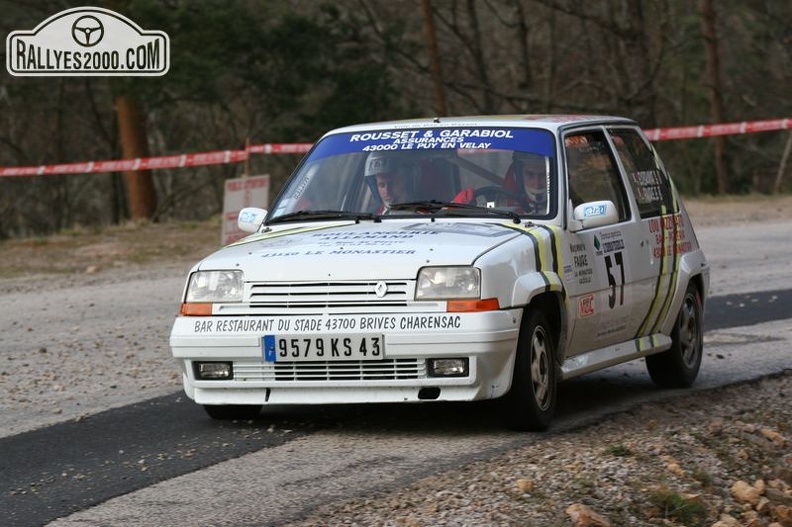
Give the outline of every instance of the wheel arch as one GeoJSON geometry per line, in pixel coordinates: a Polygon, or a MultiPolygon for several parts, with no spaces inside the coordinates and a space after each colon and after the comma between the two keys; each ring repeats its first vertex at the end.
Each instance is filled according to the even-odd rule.
{"type": "Polygon", "coordinates": [[[567,328],[566,304],[564,300],[565,296],[564,291],[550,291],[548,292],[541,292],[533,296],[526,306],[526,313],[530,310],[539,310],[544,313],[553,335],[556,365],[559,366],[563,361],[563,344],[566,340],[567,328]]]}
{"type": "Polygon", "coordinates": [[[660,324],[660,331],[664,334],[669,334],[676,320],[678,312],[682,304],[682,300],[689,284],[693,284],[697,289],[702,306],[702,311],[704,311],[709,291],[709,267],[700,250],[683,255],[678,267],[676,285],[673,292],[673,301],[667,309],[660,324]]]}
{"type": "Polygon", "coordinates": [[[564,318],[562,310],[564,305],[562,291],[539,291],[528,299],[524,309],[520,329],[520,338],[513,368],[512,383],[508,391],[500,401],[500,412],[507,427],[520,431],[543,431],[549,426],[557,405],[557,385],[560,378],[560,366],[558,362],[558,345],[561,340],[560,334],[563,330],[564,318]],[[543,335],[547,337],[547,341],[543,341],[543,335]]]}

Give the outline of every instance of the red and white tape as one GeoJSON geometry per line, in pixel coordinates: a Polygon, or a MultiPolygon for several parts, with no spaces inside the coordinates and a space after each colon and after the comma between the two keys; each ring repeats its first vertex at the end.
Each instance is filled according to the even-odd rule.
{"type": "Polygon", "coordinates": [[[247,160],[250,153],[283,154],[306,153],[311,147],[312,143],[295,143],[291,144],[273,144],[251,145],[248,150],[230,150],[130,159],[118,160],[79,162],[75,163],[17,167],[0,167],[0,177],[70,174],[96,173],[174,168],[185,168],[209,165],[236,163],[247,160]]]}
{"type": "MultiPolygon", "coordinates": [[[[251,145],[245,150],[229,150],[120,160],[94,161],[60,164],[14,167],[0,167],[0,177],[96,173],[173,168],[185,168],[209,165],[235,163],[247,160],[250,154],[304,154],[310,150],[312,143],[266,143],[268,144],[251,145]]],[[[659,128],[643,130],[651,141],[703,138],[725,135],[733,135],[760,132],[783,130],[792,128],[792,118],[780,119],[670,128],[659,128]]]]}
{"type": "Polygon", "coordinates": [[[272,144],[252,145],[248,148],[250,153],[265,154],[300,154],[307,153],[313,145],[312,143],[285,143],[281,144],[272,144]]]}
{"type": "Polygon", "coordinates": [[[659,128],[643,131],[651,141],[700,138],[728,135],[734,135],[759,132],[783,130],[792,128],[792,118],[757,121],[746,121],[734,123],[705,125],[670,128],[659,128]]]}

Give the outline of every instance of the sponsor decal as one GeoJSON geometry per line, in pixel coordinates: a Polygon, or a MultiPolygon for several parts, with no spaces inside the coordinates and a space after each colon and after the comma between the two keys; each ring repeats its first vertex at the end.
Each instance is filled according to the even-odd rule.
{"type": "Polygon", "coordinates": [[[617,251],[623,250],[625,246],[623,239],[623,233],[619,230],[601,233],[599,236],[595,235],[594,238],[594,243],[596,251],[596,255],[599,256],[617,251]]]}
{"type": "Polygon", "coordinates": [[[525,151],[528,147],[531,153],[552,157],[556,155],[553,135],[545,130],[516,128],[461,127],[404,129],[396,130],[379,130],[329,135],[317,144],[311,155],[311,159],[315,160],[330,156],[356,152],[376,152],[421,150],[446,152],[450,156],[460,152],[494,149],[525,151]]]}
{"type": "Polygon", "coordinates": [[[661,172],[657,169],[631,172],[630,176],[635,192],[635,197],[639,204],[643,204],[662,203],[664,198],[663,188],[664,183],[661,172]]]}
{"type": "Polygon", "coordinates": [[[587,295],[586,295],[579,298],[578,306],[578,310],[580,318],[584,318],[595,315],[595,305],[594,294],[592,293],[587,295]]]}
{"type": "Polygon", "coordinates": [[[125,16],[107,9],[95,7],[79,7],[60,12],[48,18],[31,31],[19,30],[11,32],[6,39],[6,66],[10,74],[16,76],[162,76],[168,72],[170,49],[169,36],[161,31],[146,31],[125,16]]]}
{"type": "Polygon", "coordinates": [[[591,262],[584,243],[571,243],[569,246],[570,251],[574,264],[574,272],[573,277],[577,280],[579,285],[590,284],[592,281],[594,272],[591,266],[592,262],[591,262]]]}
{"type": "Polygon", "coordinates": [[[606,209],[605,205],[601,204],[599,205],[585,206],[583,213],[584,217],[586,218],[605,215],[606,209]]]}
{"type": "Polygon", "coordinates": [[[369,132],[352,134],[348,140],[352,143],[371,143],[362,147],[361,151],[402,150],[442,148],[481,149],[490,148],[493,143],[483,141],[479,139],[503,139],[510,140],[514,139],[513,131],[508,129],[472,129],[463,128],[457,129],[398,131],[369,132]]]}
{"type": "Polygon", "coordinates": [[[249,211],[244,211],[239,214],[238,220],[242,222],[251,222],[255,220],[257,215],[253,212],[249,211]]]}
{"type": "Polygon", "coordinates": [[[403,229],[404,231],[434,234],[456,234],[481,237],[497,237],[508,236],[510,232],[502,229],[500,225],[492,224],[456,223],[435,223],[433,224],[419,223],[407,226],[403,229]]]}
{"type": "Polygon", "coordinates": [[[652,218],[648,220],[649,233],[654,236],[653,257],[659,259],[689,252],[693,250],[693,246],[691,241],[687,239],[686,227],[683,216],[677,212],[676,214],[668,215],[657,218],[652,218]]]}
{"type": "Polygon", "coordinates": [[[420,330],[442,330],[463,328],[463,317],[459,315],[437,314],[436,315],[364,316],[290,317],[247,317],[241,318],[223,317],[195,320],[192,328],[194,333],[209,334],[238,334],[276,332],[309,333],[349,331],[376,331],[399,330],[405,331],[420,330]]]}

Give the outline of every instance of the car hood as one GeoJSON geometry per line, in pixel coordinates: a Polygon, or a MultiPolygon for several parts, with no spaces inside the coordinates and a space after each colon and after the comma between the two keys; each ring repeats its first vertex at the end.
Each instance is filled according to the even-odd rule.
{"type": "Polygon", "coordinates": [[[252,235],[213,254],[198,265],[200,270],[223,269],[240,269],[244,271],[246,281],[299,281],[324,280],[415,279],[419,268],[426,266],[457,265],[470,265],[483,253],[519,235],[507,226],[496,222],[483,224],[479,222],[386,219],[381,222],[303,223],[298,225],[278,226],[268,232],[252,235]]]}

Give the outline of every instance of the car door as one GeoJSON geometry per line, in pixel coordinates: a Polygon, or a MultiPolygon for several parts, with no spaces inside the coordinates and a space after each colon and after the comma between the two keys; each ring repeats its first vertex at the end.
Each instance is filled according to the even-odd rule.
{"type": "Polygon", "coordinates": [[[650,300],[646,284],[651,281],[652,271],[646,267],[650,258],[650,249],[640,217],[634,213],[612,144],[603,128],[567,133],[564,138],[566,171],[570,211],[579,204],[608,199],[613,202],[618,212],[618,221],[614,224],[586,229],[568,235],[571,267],[567,289],[576,315],[568,348],[570,356],[633,339],[645,316],[645,306],[650,300]]]}
{"type": "Polygon", "coordinates": [[[640,237],[649,249],[648,258],[641,262],[641,268],[635,271],[641,282],[636,285],[640,293],[640,302],[634,307],[643,314],[642,322],[636,330],[636,338],[658,332],[659,326],[669,309],[674,289],[678,263],[675,255],[690,242],[685,238],[691,235],[679,211],[679,204],[675,201],[671,181],[660,159],[649,142],[635,127],[615,127],[607,130],[631,191],[637,216],[640,217],[640,237]]]}

